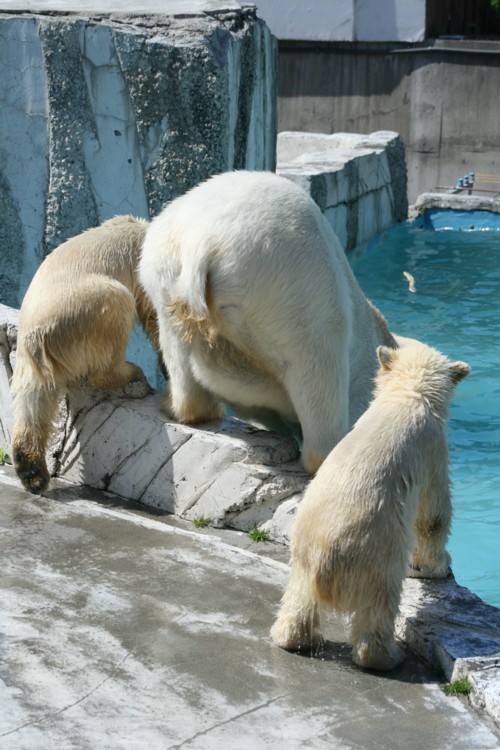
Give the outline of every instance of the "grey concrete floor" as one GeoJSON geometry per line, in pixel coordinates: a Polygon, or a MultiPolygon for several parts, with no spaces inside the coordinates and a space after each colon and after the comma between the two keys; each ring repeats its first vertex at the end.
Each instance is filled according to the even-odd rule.
{"type": "Polygon", "coordinates": [[[151,750],[173,748],[223,748],[256,750],[270,748],[452,749],[499,748],[500,734],[488,719],[474,712],[463,699],[444,697],[434,672],[411,656],[389,676],[361,671],[351,664],[345,624],[330,616],[325,625],[326,645],[316,656],[285,653],[272,645],[268,634],[287,575],[287,550],[270,543],[254,543],[242,532],[202,530],[168,516],[156,516],[96,491],[59,485],[38,498],[21,490],[9,469],[0,466],[0,647],[0,749],[137,748],[151,750]]]}

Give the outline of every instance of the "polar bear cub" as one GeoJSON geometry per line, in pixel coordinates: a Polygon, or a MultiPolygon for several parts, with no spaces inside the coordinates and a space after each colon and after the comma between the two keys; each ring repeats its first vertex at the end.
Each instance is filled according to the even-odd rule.
{"type": "Polygon", "coordinates": [[[303,438],[302,461],[307,471],[314,473],[326,456],[368,406],[377,367],[376,345],[397,346],[383,317],[363,295],[334,232],[311,197],[298,185],[273,173],[241,171],[217,175],[172,202],[152,221],[146,236],[139,271],[140,280],[157,311],[161,349],[170,378],[170,390],[162,402],[168,415],[186,423],[205,422],[220,416],[221,402],[228,403],[237,415],[270,424],[274,415],[287,424],[300,425],[303,438]]]}
{"type": "Polygon", "coordinates": [[[436,350],[420,343],[394,350],[379,346],[377,353],[380,364],[373,401],[345,438],[333,449],[308,487],[298,512],[292,536],[290,577],[271,635],[276,645],[292,650],[314,646],[321,640],[319,608],[323,603],[351,616],[352,661],[363,667],[384,670],[390,669],[402,661],[404,655],[394,639],[394,625],[399,605],[403,579],[410,563],[412,576],[443,577],[447,576],[450,559],[445,547],[450,528],[451,510],[446,429],[447,406],[455,385],[469,373],[470,367],[462,362],[451,362],[436,350]]]}
{"type": "Polygon", "coordinates": [[[136,270],[148,222],[128,216],[118,216],[65,242],[48,255],[35,274],[23,300],[20,312],[16,363],[11,386],[14,408],[14,426],[12,438],[12,451],[15,469],[25,488],[34,493],[42,492],[49,483],[45,454],[59,397],[72,381],[87,377],[95,387],[112,388],[143,377],[140,368],[125,361],[126,348],[136,315],[153,345],[157,347],[157,325],[155,312],[137,279],[136,270]]]}

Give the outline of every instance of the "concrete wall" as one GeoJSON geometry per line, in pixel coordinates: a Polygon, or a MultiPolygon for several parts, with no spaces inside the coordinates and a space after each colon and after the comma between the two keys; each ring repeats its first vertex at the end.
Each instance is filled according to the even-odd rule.
{"type": "Polygon", "coordinates": [[[256,0],[259,16],[264,19],[279,40],[336,41],[422,41],[425,35],[426,0],[310,0],[306,3],[301,0],[256,0]]]}
{"type": "Polygon", "coordinates": [[[405,144],[408,172],[408,194],[411,203],[420,194],[440,185],[455,184],[457,177],[469,171],[489,173],[498,171],[500,148],[497,104],[500,94],[500,43],[442,41],[428,48],[406,48],[383,45],[281,43],[279,58],[279,95],[278,116],[279,130],[298,130],[327,133],[345,132],[368,133],[378,130],[393,130],[400,134],[405,144]]]}

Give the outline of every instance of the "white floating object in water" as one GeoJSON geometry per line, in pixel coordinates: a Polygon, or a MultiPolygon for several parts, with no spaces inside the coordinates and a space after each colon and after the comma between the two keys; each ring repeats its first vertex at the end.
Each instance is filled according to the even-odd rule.
{"type": "Polygon", "coordinates": [[[403,273],[404,277],[408,280],[409,284],[409,292],[415,293],[416,291],[415,282],[414,278],[409,272],[405,271],[403,273]]]}

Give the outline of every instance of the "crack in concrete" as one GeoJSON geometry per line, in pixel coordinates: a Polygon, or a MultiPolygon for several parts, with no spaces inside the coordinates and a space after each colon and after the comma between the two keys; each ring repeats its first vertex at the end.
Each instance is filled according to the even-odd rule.
{"type": "Polygon", "coordinates": [[[70,471],[92,439],[114,415],[119,407],[112,403],[112,411],[90,431],[86,440],[81,440],[81,436],[82,432],[85,428],[85,420],[87,416],[100,407],[104,402],[100,401],[89,409],[84,405],[72,413],[71,406],[71,398],[66,395],[67,419],[65,426],[65,435],[61,446],[54,458],[58,463],[57,473],[59,473],[62,463],[65,462],[65,472],[70,471]],[[79,419],[80,425],[76,426],[79,419]],[[73,459],[70,457],[74,453],[73,459]]]}
{"type": "Polygon", "coordinates": [[[21,731],[28,727],[38,725],[57,717],[63,714],[70,709],[82,703],[97,691],[108,681],[113,678],[116,673],[132,654],[132,652],[128,652],[115,666],[109,674],[90,690],[82,696],[73,702],[54,712],[49,713],[44,716],[26,722],[20,726],[2,733],[0,737],[6,737],[21,731]]]}
{"type": "Polygon", "coordinates": [[[112,474],[114,478],[127,463],[130,459],[134,458],[147,446],[151,443],[153,439],[156,435],[148,435],[144,441],[128,454],[112,469],[112,474]]]}
{"type": "Polygon", "coordinates": [[[70,424],[68,434],[68,439],[74,429],[76,439],[80,446],[81,451],[85,448],[98,431],[113,417],[119,406],[110,400],[103,399],[90,407],[86,403],[74,411],[72,411],[71,397],[68,403],[68,420],[70,424]],[[112,406],[112,410],[90,431],[88,436],[85,441],[81,441],[81,433],[86,425],[84,424],[77,425],[78,420],[81,423],[85,421],[89,415],[96,410],[100,410],[105,402],[112,406]]]}
{"type": "Polygon", "coordinates": [[[223,721],[219,722],[204,730],[198,732],[182,741],[180,744],[171,745],[165,750],[178,750],[183,747],[188,743],[199,738],[207,735],[211,732],[240,719],[244,717],[252,714],[277,702],[287,697],[289,692],[268,700],[263,703],[241,712],[223,721]]]}

